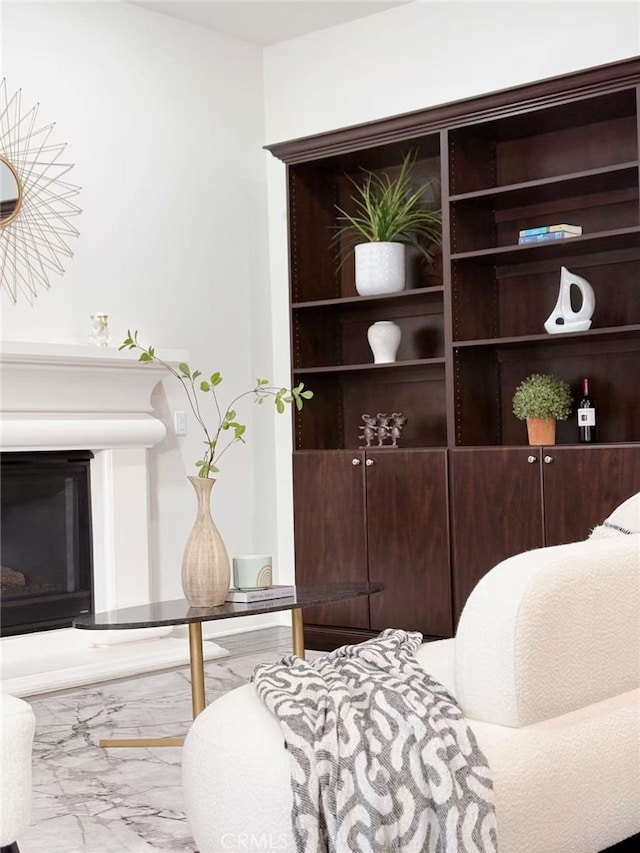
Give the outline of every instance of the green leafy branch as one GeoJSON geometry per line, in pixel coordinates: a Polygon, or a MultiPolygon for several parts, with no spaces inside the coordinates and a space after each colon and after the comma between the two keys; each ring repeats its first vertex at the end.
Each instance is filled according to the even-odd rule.
{"type": "Polygon", "coordinates": [[[224,379],[219,372],[212,373],[208,380],[202,379],[202,370],[192,370],[187,363],[179,363],[178,369],[157,356],[153,346],[144,347],[138,340],[138,332],[128,330],[126,339],[118,349],[139,350],[139,361],[146,363],[156,363],[162,366],[181,383],[193,415],[203,431],[205,450],[203,457],[195,462],[199,477],[205,478],[219,472],[218,462],[232,445],[245,442],[246,425],[238,421],[236,409],[239,402],[246,397],[253,396],[256,403],[262,405],[266,399],[273,398],[277,413],[283,414],[288,404],[294,404],[299,412],[303,407],[304,401],[312,399],[314,393],[306,388],[301,381],[295,388],[278,388],[269,384],[269,380],[257,378],[255,387],[236,396],[226,407],[222,408],[216,390],[224,379]],[[212,396],[216,415],[213,427],[208,427],[200,407],[200,394],[208,394],[212,396]]]}

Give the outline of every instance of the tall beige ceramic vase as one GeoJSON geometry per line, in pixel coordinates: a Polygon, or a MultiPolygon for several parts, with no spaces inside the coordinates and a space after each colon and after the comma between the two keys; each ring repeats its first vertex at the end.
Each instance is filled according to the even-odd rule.
{"type": "Polygon", "coordinates": [[[217,606],[225,602],[230,586],[230,566],[228,554],[221,536],[212,519],[210,507],[211,493],[215,480],[190,476],[189,479],[196,492],[198,503],[197,518],[186,545],[182,565],[182,584],[185,597],[189,604],[194,607],[217,606]]]}

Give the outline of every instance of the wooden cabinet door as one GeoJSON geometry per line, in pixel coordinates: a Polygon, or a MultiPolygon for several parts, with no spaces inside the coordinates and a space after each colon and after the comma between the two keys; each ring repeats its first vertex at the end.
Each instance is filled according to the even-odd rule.
{"type": "Polygon", "coordinates": [[[456,624],[466,600],[478,581],[495,565],[506,558],[520,552],[544,546],[541,495],[540,448],[492,448],[482,449],[451,449],[449,463],[454,607],[454,623],[456,624]]]}
{"type": "Polygon", "coordinates": [[[586,539],[596,525],[601,524],[616,507],[630,496],[640,491],[640,446],[595,446],[577,447],[551,447],[543,449],[543,482],[545,529],[545,545],[555,545],[586,539]]]}
{"type": "MultiPolygon", "coordinates": [[[[368,581],[364,483],[364,453],[344,451],[296,451],[293,457],[296,582],[300,584],[315,584],[327,582],[364,582],[368,581]]],[[[369,629],[368,599],[364,598],[304,610],[305,623],[369,629]]]]}
{"type": "Polygon", "coordinates": [[[427,635],[446,637],[452,633],[446,469],[446,450],[393,450],[367,451],[365,469],[370,582],[384,582],[386,590],[369,598],[371,629],[378,631],[390,627],[417,630],[427,635]]]}

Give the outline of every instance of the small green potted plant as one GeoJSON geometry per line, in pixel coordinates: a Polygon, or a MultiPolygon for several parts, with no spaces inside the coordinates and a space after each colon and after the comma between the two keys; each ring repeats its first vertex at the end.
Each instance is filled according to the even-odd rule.
{"type": "Polygon", "coordinates": [[[520,383],[513,398],[513,412],[516,417],[527,422],[529,445],[555,445],[556,420],[565,420],[571,411],[572,397],[570,387],[568,383],[551,375],[533,373],[520,383]]]}
{"type": "Polygon", "coordinates": [[[432,181],[416,187],[412,175],[412,169],[416,155],[410,152],[405,155],[397,177],[391,177],[385,172],[379,173],[363,170],[364,180],[361,184],[349,176],[356,193],[351,198],[355,206],[353,214],[337,205],[339,226],[334,239],[349,251],[353,248],[355,253],[355,285],[359,295],[372,295],[402,291],[405,286],[405,246],[413,246],[430,264],[433,259],[432,247],[441,243],[442,213],[427,197],[432,181]]]}

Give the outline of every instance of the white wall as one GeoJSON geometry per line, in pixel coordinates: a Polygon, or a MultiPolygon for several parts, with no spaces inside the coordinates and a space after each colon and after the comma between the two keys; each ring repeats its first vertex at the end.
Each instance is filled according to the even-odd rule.
{"type": "MultiPolygon", "coordinates": [[[[127,327],[140,329],[142,340],[160,347],[189,350],[191,363],[209,373],[220,369],[225,380],[220,388],[224,402],[252,385],[258,373],[271,377],[270,351],[263,331],[253,327],[265,314],[268,327],[267,231],[261,49],[124,3],[2,3],[2,70],[11,92],[21,86],[24,106],[40,101],[40,122],[57,122],[56,141],[68,141],[68,161],[75,164],[69,179],[83,187],[79,202],[84,212],[73,220],[81,233],[64,277],[51,275],[51,289],[29,304],[11,305],[4,295],[2,330],[4,340],[87,343],[90,314],[100,310],[110,314],[114,346],[121,342],[127,327]]],[[[214,516],[231,553],[273,551],[275,529],[271,410],[248,403],[238,414],[248,423],[246,447],[235,447],[225,458],[212,501],[214,516]],[[254,455],[262,461],[259,471],[254,467],[254,455]],[[258,422],[265,435],[256,436],[258,422]]],[[[152,519],[155,596],[163,598],[179,597],[181,553],[195,517],[195,497],[185,477],[200,454],[200,437],[191,418],[186,439],[171,434],[152,454],[152,519]]],[[[172,409],[186,409],[180,386],[170,380],[155,395],[158,413],[170,424],[172,409]]]]}
{"type": "Polygon", "coordinates": [[[424,0],[268,47],[265,51],[266,136],[271,143],[420,109],[640,54],[639,2],[428,2],[424,0]]]}
{"type": "MultiPolygon", "coordinates": [[[[630,57],[640,54],[640,2],[583,2],[418,2],[268,47],[264,54],[264,81],[267,142],[273,143],[386,117],[630,57]]],[[[271,157],[268,168],[271,280],[275,368],[283,373],[289,364],[285,166],[271,157]]],[[[280,555],[292,559],[290,469],[291,441],[289,432],[278,425],[277,443],[280,555]]]]}

